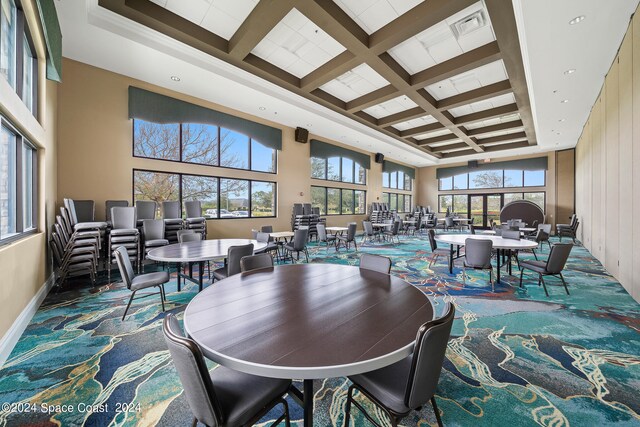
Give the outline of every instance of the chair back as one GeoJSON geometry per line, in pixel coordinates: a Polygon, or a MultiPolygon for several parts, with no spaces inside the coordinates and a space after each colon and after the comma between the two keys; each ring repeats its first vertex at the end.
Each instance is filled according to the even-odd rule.
{"type": "Polygon", "coordinates": [[[473,222],[473,218],[472,221],[469,225],[469,228],[470,234],[474,235],[476,234],[476,230],[474,225],[473,222]]]}
{"type": "Polygon", "coordinates": [[[184,207],[186,218],[198,218],[203,217],[202,212],[201,202],[197,200],[191,200],[189,201],[184,201],[184,207]]]}
{"type": "Polygon", "coordinates": [[[177,242],[181,242],[181,236],[189,234],[196,234],[196,231],[192,229],[181,229],[183,230],[178,230],[176,233],[176,239],[179,241],[177,242]]]}
{"type": "Polygon", "coordinates": [[[137,214],[137,220],[144,220],[155,219],[156,217],[157,203],[154,201],[139,200],[135,202],[137,214]]]}
{"type": "Polygon", "coordinates": [[[391,231],[394,236],[398,234],[400,228],[401,222],[402,221],[395,221],[392,226],[391,229],[391,231]]]}
{"type": "Polygon", "coordinates": [[[319,223],[316,225],[317,233],[317,238],[319,242],[326,242],[327,240],[327,236],[326,229],[324,224],[319,223]]]}
{"type": "Polygon", "coordinates": [[[79,222],[93,222],[95,219],[95,202],[92,200],[73,200],[78,223],[79,222]]]}
{"type": "Polygon", "coordinates": [[[183,387],[186,399],[195,418],[202,423],[209,426],[217,427],[222,425],[222,410],[215,393],[214,387],[207,367],[200,349],[194,341],[185,337],[177,319],[174,314],[167,314],[163,322],[163,334],[170,354],[183,387]]]}
{"type": "Polygon", "coordinates": [[[369,221],[362,221],[365,235],[370,236],[374,235],[373,234],[373,227],[371,222],[369,221]]]}
{"type": "Polygon", "coordinates": [[[454,221],[452,217],[445,217],[445,225],[448,229],[448,227],[453,227],[454,225],[454,221]]]}
{"type": "Polygon", "coordinates": [[[390,258],[384,256],[366,253],[361,255],[360,260],[360,270],[367,270],[379,272],[385,274],[390,274],[391,266],[392,263],[390,258]]]}
{"type": "Polygon", "coordinates": [[[56,232],[52,232],[49,242],[51,248],[54,256],[54,261],[57,267],[61,267],[63,263],[63,250],[61,247],[58,234],[56,232]]]}
{"type": "Polygon", "coordinates": [[[120,246],[115,249],[114,253],[121,277],[127,288],[131,289],[131,284],[135,276],[134,270],[127,251],[123,246],[120,246]]]}
{"type": "Polygon", "coordinates": [[[538,229],[543,231],[548,235],[552,234],[551,233],[551,224],[539,224],[538,227],[538,229]]]}
{"type": "Polygon", "coordinates": [[[308,239],[308,235],[309,231],[308,227],[300,227],[299,229],[295,230],[294,234],[293,243],[294,250],[299,251],[304,250],[308,239]]]}
{"type": "Polygon", "coordinates": [[[570,226],[573,228],[578,220],[577,216],[576,214],[572,214],[570,221],[570,226]]]}
{"type": "Polygon", "coordinates": [[[254,247],[251,243],[246,245],[232,246],[228,249],[227,262],[227,277],[240,273],[241,269],[240,262],[243,257],[253,255],[253,249],[254,247]]]}
{"type": "Polygon", "coordinates": [[[441,317],[423,324],[418,331],[413,355],[411,368],[405,394],[405,405],[412,409],[428,403],[435,392],[438,384],[448,342],[455,315],[455,309],[452,303],[448,302],[441,317]]]}
{"type": "Polygon", "coordinates": [[[196,241],[201,241],[202,239],[202,234],[193,232],[195,233],[189,233],[181,234],[178,239],[179,243],[184,243],[196,241]]]}
{"type": "Polygon", "coordinates": [[[531,226],[533,228],[537,228],[539,223],[539,221],[538,220],[534,220],[531,226]]]}
{"type": "Polygon", "coordinates": [[[64,206],[68,213],[69,219],[71,226],[73,226],[78,223],[77,214],[76,215],[75,205],[73,200],[68,198],[64,198],[63,201],[64,206]]]}
{"type": "Polygon", "coordinates": [[[251,255],[242,257],[240,261],[240,266],[241,272],[246,272],[254,270],[273,267],[274,263],[272,255],[268,253],[260,253],[262,254],[251,255]]]}
{"type": "Polygon", "coordinates": [[[111,216],[112,220],[112,229],[136,229],[136,207],[113,207],[111,216]]]}
{"type": "Polygon", "coordinates": [[[261,226],[261,231],[265,233],[273,233],[273,226],[271,225],[261,226]]]}
{"type": "Polygon", "coordinates": [[[180,203],[177,201],[162,201],[162,215],[163,219],[181,219],[181,214],[180,203]]]}
{"type": "Polygon", "coordinates": [[[465,264],[470,267],[477,268],[488,268],[491,264],[491,258],[493,245],[491,240],[472,238],[467,238],[465,241],[465,264]]]}
{"type": "Polygon", "coordinates": [[[105,220],[108,222],[112,221],[111,220],[111,208],[116,207],[128,207],[129,203],[125,200],[107,200],[105,203],[105,220]]]}
{"type": "Polygon", "coordinates": [[[573,243],[557,243],[552,245],[545,269],[548,273],[553,274],[559,274],[563,270],[565,266],[573,246],[573,243]]]}
{"type": "Polygon", "coordinates": [[[437,248],[437,242],[435,239],[435,233],[434,229],[428,229],[427,231],[430,245],[431,249],[432,252],[436,250],[437,248]]]}
{"type": "Polygon", "coordinates": [[[352,222],[348,224],[347,235],[347,241],[349,242],[353,242],[355,239],[355,237],[357,225],[355,222],[352,222]]]}
{"type": "Polygon", "coordinates": [[[150,219],[144,219],[143,222],[143,232],[145,240],[149,240],[164,239],[164,223],[162,220],[150,219]]]}
{"type": "Polygon", "coordinates": [[[261,233],[257,230],[253,229],[251,231],[251,237],[253,240],[257,240],[258,233],[261,233]]]}
{"type": "Polygon", "coordinates": [[[506,239],[519,240],[520,240],[521,236],[520,231],[518,230],[513,230],[509,229],[511,230],[503,230],[502,233],[502,237],[506,239]]]}
{"type": "Polygon", "coordinates": [[[267,243],[271,241],[269,233],[257,232],[255,238],[258,242],[265,243],[267,243]]]}
{"type": "Polygon", "coordinates": [[[68,235],[72,235],[74,232],[74,230],[69,217],[69,213],[67,209],[63,207],[60,207],[60,215],[62,222],[62,224],[64,228],[68,235]]]}
{"type": "Polygon", "coordinates": [[[535,236],[535,242],[538,243],[545,241],[547,241],[549,237],[542,229],[538,229],[535,236]]]}

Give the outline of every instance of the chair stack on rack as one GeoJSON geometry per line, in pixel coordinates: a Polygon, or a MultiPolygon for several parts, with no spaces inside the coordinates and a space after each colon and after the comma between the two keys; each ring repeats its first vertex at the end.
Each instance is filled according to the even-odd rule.
{"type": "Polygon", "coordinates": [[[108,271],[108,281],[111,282],[111,268],[115,261],[115,250],[119,247],[124,247],[129,255],[129,259],[135,262],[140,273],[140,254],[141,244],[140,233],[136,226],[136,207],[114,207],[111,214],[112,222],[112,229],[109,234],[107,249],[108,257],[107,269],[108,271]]]}
{"type": "Polygon", "coordinates": [[[92,233],[97,232],[99,235],[99,245],[102,246],[102,239],[107,228],[107,223],[98,221],[80,222],[77,215],[74,200],[67,198],[63,199],[64,204],[64,208],[61,207],[62,218],[67,220],[70,228],[69,232],[70,234],[74,231],[81,232],[88,232],[92,233]]]}
{"type": "Polygon", "coordinates": [[[165,237],[170,243],[174,243],[178,242],[177,235],[177,231],[183,229],[183,222],[181,213],[180,204],[178,201],[164,201],[162,204],[162,216],[165,226],[165,237]]]}
{"type": "Polygon", "coordinates": [[[293,205],[292,218],[292,230],[294,231],[306,226],[308,230],[308,237],[317,236],[317,224],[326,224],[326,219],[321,217],[318,210],[312,207],[310,203],[297,203],[293,205]]]}
{"type": "Polygon", "coordinates": [[[200,201],[193,200],[191,201],[184,201],[184,208],[186,216],[184,223],[184,228],[193,231],[202,235],[202,240],[206,239],[206,219],[202,215],[202,209],[200,201]]]}

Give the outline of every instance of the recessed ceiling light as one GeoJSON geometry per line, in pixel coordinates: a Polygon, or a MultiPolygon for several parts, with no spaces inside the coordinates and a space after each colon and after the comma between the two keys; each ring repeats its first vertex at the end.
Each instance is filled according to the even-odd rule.
{"type": "Polygon", "coordinates": [[[312,127],[314,125],[309,123],[305,126],[310,127],[312,127]]]}
{"type": "Polygon", "coordinates": [[[581,16],[578,16],[569,21],[570,26],[571,25],[574,25],[579,23],[583,21],[586,17],[583,15],[579,15],[581,16]]]}
{"type": "Polygon", "coordinates": [[[171,80],[178,82],[182,80],[177,76],[171,76],[171,78],[170,76],[171,80]]]}
{"type": "Polygon", "coordinates": [[[569,69],[564,72],[565,75],[569,75],[574,73],[577,71],[574,69],[569,69]]]}
{"type": "Polygon", "coordinates": [[[259,110],[263,111],[267,109],[266,108],[262,106],[261,107],[260,105],[259,110]]]}
{"type": "Polygon", "coordinates": [[[561,135],[561,133],[559,132],[557,132],[556,135],[561,135]]]}
{"type": "Polygon", "coordinates": [[[558,120],[559,122],[563,122],[567,120],[564,118],[558,120]]]}
{"type": "Polygon", "coordinates": [[[554,93],[554,94],[558,92],[558,90],[553,90],[552,93],[554,93]]]}
{"type": "Polygon", "coordinates": [[[567,103],[570,101],[568,99],[564,99],[560,102],[563,103],[567,103]]]}

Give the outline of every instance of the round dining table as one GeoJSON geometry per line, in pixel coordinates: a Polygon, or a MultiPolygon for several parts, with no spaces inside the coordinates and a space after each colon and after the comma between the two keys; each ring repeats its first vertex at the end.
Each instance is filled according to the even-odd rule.
{"type": "MultiPolygon", "coordinates": [[[[518,240],[514,239],[509,239],[498,236],[485,235],[455,234],[437,234],[434,239],[438,242],[450,245],[449,272],[451,275],[453,272],[453,263],[455,258],[460,256],[459,252],[460,248],[464,246],[467,238],[487,240],[491,240],[497,253],[496,258],[497,262],[496,281],[500,283],[501,260],[505,250],[509,256],[512,250],[528,250],[538,248],[538,242],[522,239],[518,240]]],[[[511,261],[508,264],[508,273],[511,274],[511,261]]]]}
{"type": "Polygon", "coordinates": [[[178,276],[178,291],[181,290],[180,278],[190,281],[199,285],[199,291],[203,290],[204,262],[222,259],[226,258],[230,247],[250,244],[254,244],[254,252],[265,248],[268,243],[247,239],[213,239],[172,244],[150,250],[147,255],[149,259],[160,262],[175,263],[178,276]],[[193,279],[192,267],[196,262],[199,267],[199,276],[197,280],[193,279]],[[184,262],[189,265],[189,275],[181,273],[181,266],[184,262]]]}
{"type": "Polygon", "coordinates": [[[206,357],[228,368],[254,375],[273,378],[303,379],[303,392],[293,387],[292,396],[304,407],[304,426],[311,426],[313,414],[313,379],[353,375],[378,369],[398,362],[412,353],[417,332],[420,326],[434,317],[434,310],[427,296],[417,288],[397,277],[352,266],[329,264],[296,264],[272,267],[243,273],[229,277],[204,290],[189,303],[184,314],[185,331],[200,347],[206,357]]]}

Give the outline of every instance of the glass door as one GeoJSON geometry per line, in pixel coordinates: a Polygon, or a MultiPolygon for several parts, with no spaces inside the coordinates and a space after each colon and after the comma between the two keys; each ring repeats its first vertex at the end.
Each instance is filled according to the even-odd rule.
{"type": "Polygon", "coordinates": [[[499,216],[502,205],[502,196],[499,194],[475,194],[473,195],[469,195],[469,218],[474,219],[474,225],[479,228],[489,228],[491,220],[499,221],[499,216]]]}
{"type": "Polygon", "coordinates": [[[475,226],[480,228],[485,227],[485,218],[484,199],[484,195],[469,195],[469,218],[472,219],[475,226]]]}
{"type": "Polygon", "coordinates": [[[502,196],[499,194],[493,194],[491,195],[486,195],[486,205],[485,226],[489,228],[490,221],[499,222],[501,208],[502,206],[502,196]]]}

